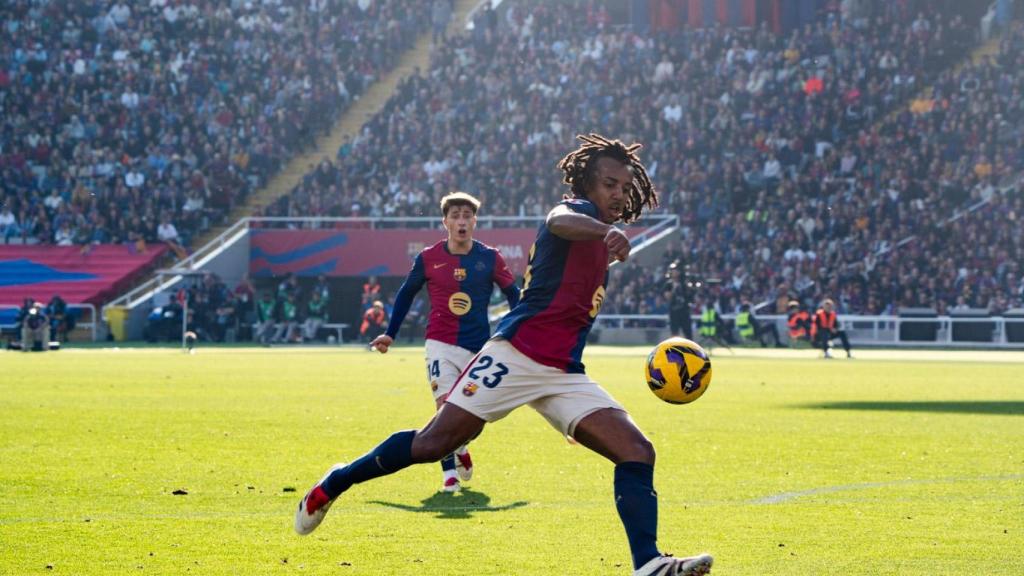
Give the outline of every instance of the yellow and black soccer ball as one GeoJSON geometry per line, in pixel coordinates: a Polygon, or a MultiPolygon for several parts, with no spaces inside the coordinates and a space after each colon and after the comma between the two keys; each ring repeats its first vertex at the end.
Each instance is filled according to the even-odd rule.
{"type": "Polygon", "coordinates": [[[692,402],[702,396],[711,382],[712,372],[711,362],[705,350],[697,343],[681,337],[672,337],[661,342],[649,353],[645,367],[645,375],[648,386],[657,397],[671,404],[684,404],[692,402]]]}

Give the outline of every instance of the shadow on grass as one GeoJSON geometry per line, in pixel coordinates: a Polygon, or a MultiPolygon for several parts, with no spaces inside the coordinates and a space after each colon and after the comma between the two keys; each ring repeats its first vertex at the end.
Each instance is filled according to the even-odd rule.
{"type": "Polygon", "coordinates": [[[463,487],[460,492],[452,493],[440,491],[421,501],[421,506],[412,506],[405,504],[375,500],[369,502],[409,512],[419,512],[435,514],[437,518],[454,519],[463,519],[470,518],[474,512],[498,512],[526,506],[528,503],[524,501],[518,501],[506,505],[494,507],[489,505],[491,498],[486,494],[463,487]]]}
{"type": "Polygon", "coordinates": [[[834,410],[862,410],[887,411],[951,413],[1024,416],[1024,401],[853,401],[851,402],[834,402],[818,404],[804,405],[800,408],[834,410]]]}

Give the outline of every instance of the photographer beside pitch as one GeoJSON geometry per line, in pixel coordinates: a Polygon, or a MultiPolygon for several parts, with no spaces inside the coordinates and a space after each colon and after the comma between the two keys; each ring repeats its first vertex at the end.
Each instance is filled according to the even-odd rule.
{"type": "Polygon", "coordinates": [[[619,403],[585,373],[581,358],[586,339],[604,300],[610,260],[626,261],[631,249],[627,235],[612,224],[637,220],[645,207],[657,206],[657,195],[644,167],[635,153],[640,147],[593,135],[579,137],[583,144],[558,162],[572,193],[550,211],[531,250],[521,301],[501,320],[495,334],[465,368],[439,411],[423,429],[397,432],[353,463],[336,466],[302,498],[295,515],[295,531],[307,535],[318,527],[335,499],[355,484],[397,472],[413,464],[437,461],[482,432],[484,427],[526,403],[543,415],[556,429],[614,463],[614,500],[630,546],[635,576],[698,576],[709,573],[713,560],[707,553],[683,559],[661,554],[657,546],[658,501],[653,485],[655,454],[653,446],[619,403]]]}
{"type": "MultiPolygon", "coordinates": [[[[431,306],[425,337],[425,349],[427,373],[438,411],[451,390],[462,370],[490,337],[488,306],[493,286],[497,284],[507,298],[510,308],[514,308],[519,299],[519,292],[514,279],[499,251],[473,239],[480,201],[465,192],[454,192],[441,199],[442,222],[448,237],[421,251],[414,261],[413,266],[396,296],[394,308],[386,331],[372,340],[369,346],[385,354],[396,338],[417,293],[427,284],[431,306]]],[[[463,445],[441,460],[444,491],[453,492],[460,490],[459,479],[467,481],[472,477],[473,463],[467,447],[463,445]]]]}
{"type": "Polygon", "coordinates": [[[50,322],[43,305],[28,298],[19,313],[19,321],[21,325],[21,348],[23,352],[33,351],[36,342],[41,343],[41,351],[48,351],[50,347],[50,322]]]}

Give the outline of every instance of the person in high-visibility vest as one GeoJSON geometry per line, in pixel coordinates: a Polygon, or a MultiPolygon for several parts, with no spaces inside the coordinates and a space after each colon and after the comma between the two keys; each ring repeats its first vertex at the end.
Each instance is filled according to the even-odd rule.
{"type": "Polygon", "coordinates": [[[704,337],[714,339],[718,333],[718,314],[713,305],[705,304],[702,311],[699,323],[699,334],[704,337]]]}
{"type": "Polygon", "coordinates": [[[841,341],[848,358],[852,358],[851,347],[845,331],[839,329],[836,312],[834,310],[834,302],[830,299],[826,299],[823,303],[821,308],[817,310],[814,316],[812,330],[815,336],[815,343],[823,350],[825,358],[831,358],[830,347],[832,339],[839,338],[841,341]]]}
{"type": "Polygon", "coordinates": [[[387,315],[382,302],[378,300],[373,302],[372,306],[364,314],[360,329],[360,336],[365,338],[369,341],[375,338],[385,331],[387,320],[387,315]]]}
{"type": "Polygon", "coordinates": [[[790,345],[794,344],[801,340],[810,341],[811,319],[809,313],[801,308],[799,302],[792,300],[788,304],[788,317],[787,322],[789,333],[790,345]]]}
{"type": "Polygon", "coordinates": [[[740,307],[740,311],[736,314],[735,323],[738,334],[745,341],[752,341],[756,338],[762,347],[767,347],[766,335],[770,335],[774,340],[776,348],[781,346],[777,329],[774,322],[762,323],[755,317],[749,302],[743,302],[740,307]]]}
{"type": "Polygon", "coordinates": [[[698,326],[698,335],[709,350],[712,344],[716,343],[731,351],[729,334],[731,327],[727,326],[723,319],[711,301],[705,301],[702,306],[698,326]]]}

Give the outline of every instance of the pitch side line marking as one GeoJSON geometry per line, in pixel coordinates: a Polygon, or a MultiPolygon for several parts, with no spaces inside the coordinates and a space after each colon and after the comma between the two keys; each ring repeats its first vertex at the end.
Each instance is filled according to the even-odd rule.
{"type": "MultiPolygon", "coordinates": [[[[820,487],[806,490],[784,492],[742,502],[717,501],[711,502],[682,502],[662,500],[663,505],[715,506],[730,505],[768,505],[782,503],[804,497],[840,492],[900,486],[973,482],[995,482],[1024,480],[1024,474],[1014,475],[901,480],[820,487]]],[[[108,514],[84,515],[64,518],[28,517],[0,518],[0,526],[27,523],[124,522],[129,521],[176,520],[216,520],[227,519],[284,517],[289,515],[276,511],[254,512],[247,513],[210,511],[187,514],[156,514],[150,515],[108,514]]],[[[450,506],[422,509],[410,506],[416,512],[487,512],[506,508],[475,505],[462,506],[450,506]]],[[[568,505],[553,502],[545,503],[532,502],[525,504],[534,509],[571,509],[604,507],[606,503],[586,503],[578,502],[568,505]]],[[[400,513],[404,511],[382,506],[377,501],[346,506],[347,510],[360,513],[375,513],[379,512],[400,513]]]]}
{"type": "Polygon", "coordinates": [[[932,479],[920,479],[900,480],[884,482],[877,482],[819,487],[805,490],[784,492],[763,497],[748,501],[749,504],[767,505],[783,503],[800,498],[838,492],[873,489],[878,488],[897,486],[970,482],[978,481],[982,482],[1019,480],[1024,479],[1024,475],[1008,475],[1004,476],[958,477],[932,479]]]}

